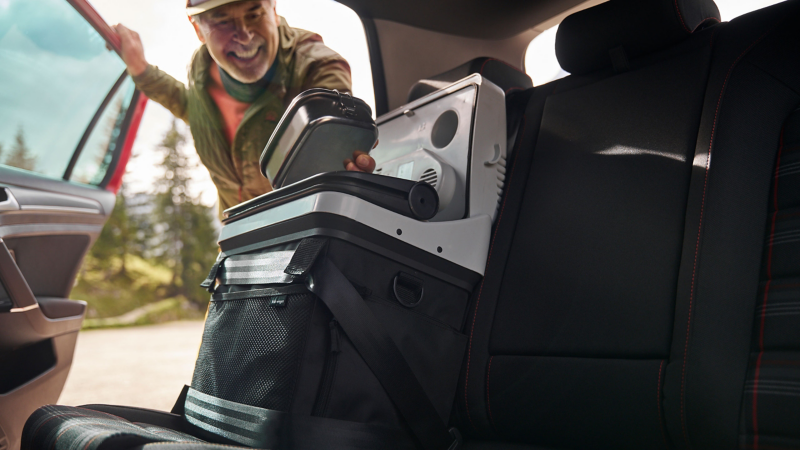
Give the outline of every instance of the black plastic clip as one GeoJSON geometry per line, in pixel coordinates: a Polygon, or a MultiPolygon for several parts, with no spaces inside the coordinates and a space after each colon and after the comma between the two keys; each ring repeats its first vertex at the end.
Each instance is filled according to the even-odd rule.
{"type": "Polygon", "coordinates": [[[342,93],[337,90],[333,90],[338,94],[339,98],[339,104],[343,110],[346,116],[354,117],[357,113],[356,109],[356,105],[354,99],[351,95],[346,93],[342,93]],[[348,97],[350,105],[347,105],[342,97],[348,97]]]}
{"type": "Polygon", "coordinates": [[[202,282],[200,286],[213,293],[216,287],[216,281],[219,271],[227,258],[228,257],[224,253],[220,253],[217,259],[211,269],[206,279],[202,282]]]}

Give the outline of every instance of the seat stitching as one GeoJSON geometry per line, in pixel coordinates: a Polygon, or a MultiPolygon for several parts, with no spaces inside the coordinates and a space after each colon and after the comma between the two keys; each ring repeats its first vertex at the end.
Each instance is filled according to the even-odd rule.
{"type": "Polygon", "coordinates": [[[800,361],[798,360],[763,360],[762,363],[764,365],[789,365],[791,366],[800,365],[800,361]]]}
{"type": "MultiPolygon", "coordinates": [[[[212,443],[203,441],[198,443],[198,445],[218,447],[225,448],[242,449],[246,449],[247,447],[238,446],[225,444],[212,443]]],[[[181,442],[160,442],[158,443],[154,443],[155,445],[162,446],[172,445],[175,446],[182,446],[186,444],[181,442]]]]}
{"type": "Polygon", "coordinates": [[[657,388],[657,407],[658,413],[659,425],[663,439],[665,444],[665,448],[669,449],[669,446],[664,428],[664,424],[662,416],[662,397],[661,393],[662,379],[662,372],[665,361],[663,359],[660,364],[659,369],[657,388]]]}
{"type": "Polygon", "coordinates": [[[759,444],[757,398],[758,400],[758,387],[762,360],[764,352],[764,332],[765,328],[766,312],[770,287],[772,280],[772,267],[773,247],[776,223],[779,210],[778,197],[778,184],[785,128],[781,130],[780,141],[775,170],[774,176],[773,197],[773,204],[774,210],[772,219],[767,262],[767,282],[764,289],[764,297],[762,305],[762,314],[760,322],[759,339],[759,354],[756,363],[754,378],[752,405],[753,449],[758,450],[759,444]]]}
{"type": "Polygon", "coordinates": [[[84,450],[87,450],[93,441],[100,437],[102,435],[98,435],[94,437],[84,446],[84,450]]]}
{"type": "MultiPolygon", "coordinates": [[[[766,445],[761,447],[764,450],[794,450],[793,448],[771,445],[766,445]]],[[[743,448],[749,449],[753,449],[753,445],[747,445],[743,448]]]]}
{"type": "Polygon", "coordinates": [[[517,86],[513,86],[515,87],[508,88],[505,92],[506,95],[510,92],[514,90],[523,90],[523,92],[526,88],[521,87],[517,86]]]}
{"type": "MultiPolygon", "coordinates": [[[[792,288],[796,288],[800,287],[800,283],[792,283],[788,284],[773,284],[770,289],[781,289],[792,288]]],[[[786,217],[784,216],[780,216],[777,218],[786,217]]]]}
{"type": "Polygon", "coordinates": [[[69,412],[61,414],[55,415],[49,418],[42,423],[32,432],[31,437],[31,443],[33,442],[38,433],[45,424],[52,420],[57,418],[66,416],[79,417],[91,417],[81,414],[77,414],[73,412],[69,412]]]}
{"type": "MultiPolygon", "coordinates": [[[[486,266],[487,272],[491,259],[495,242],[502,220],[510,188],[517,165],[516,163],[519,153],[519,149],[524,138],[526,129],[526,115],[523,115],[521,124],[522,128],[522,133],[519,138],[514,153],[514,161],[512,167],[511,174],[509,175],[508,188],[504,196],[503,202],[489,249],[486,266]]],[[[482,291],[486,277],[484,276],[480,286],[478,297],[476,301],[475,311],[471,328],[468,349],[468,357],[466,370],[464,390],[465,394],[465,407],[469,421],[474,431],[477,430],[471,416],[468,404],[468,383],[471,359],[471,352],[474,332],[482,291]]]]}
{"type": "Polygon", "coordinates": [[[776,28],[784,20],[781,20],[768,30],[749,45],[734,61],[728,70],[721,89],[716,108],[706,160],[703,191],[700,214],[694,258],[688,311],[687,330],[686,334],[681,381],[681,397],[680,410],[682,430],[682,436],[688,448],[691,448],[687,432],[685,410],[685,392],[686,370],[691,322],[697,269],[697,265],[704,214],[704,208],[707,191],[710,162],[719,114],[721,104],[729,78],[733,70],[740,60],[759,42],[776,28]]]}
{"type": "Polygon", "coordinates": [[[116,419],[118,419],[128,423],[132,423],[130,421],[120,416],[119,416],[109,413],[103,411],[99,411],[88,408],[82,407],[76,407],[76,409],[81,409],[83,410],[101,414],[112,417],[116,419]]]}
{"type": "MultiPolygon", "coordinates": [[[[52,448],[55,449],[57,444],[57,443],[64,434],[72,428],[91,424],[92,425],[104,425],[100,423],[77,423],[69,426],[68,426],[60,432],[53,443],[53,444],[52,448]]],[[[87,446],[88,448],[88,443],[87,446]]]]}
{"type": "Polygon", "coordinates": [[[674,5],[677,13],[680,20],[681,24],[687,33],[691,33],[692,32],[686,25],[682,16],[682,14],[678,5],[678,0],[674,0],[674,5]]]}

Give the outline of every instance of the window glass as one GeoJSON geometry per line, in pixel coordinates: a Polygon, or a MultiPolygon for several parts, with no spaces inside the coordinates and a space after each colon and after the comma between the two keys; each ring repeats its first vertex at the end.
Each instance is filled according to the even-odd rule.
{"type": "Polygon", "coordinates": [[[559,64],[555,52],[555,42],[558,25],[557,25],[539,34],[529,45],[525,57],[525,67],[526,71],[533,81],[534,86],[538,86],[569,75],[569,73],[563,70],[559,64]]]}
{"type": "MultiPolygon", "coordinates": [[[[62,178],[78,144],[103,101],[123,72],[125,66],[115,52],[107,50],[105,40],[64,0],[0,0],[0,112],[0,163],[57,178],[62,178]]],[[[98,178],[96,171],[90,178],[93,182],[98,178]]],[[[96,156],[96,151],[87,152],[96,156]]]]}
{"type": "Polygon", "coordinates": [[[116,91],[97,121],[82,149],[72,173],[71,180],[80,183],[98,185],[102,182],[113,159],[123,125],[135,88],[134,84],[130,77],[126,77],[122,84],[116,91]]]}
{"type": "Polygon", "coordinates": [[[767,7],[782,1],[783,0],[714,0],[720,11],[721,19],[724,21],[729,21],[739,16],[755,10],[767,7]]]}
{"type": "MultiPolygon", "coordinates": [[[[555,51],[555,41],[558,24],[542,33],[532,40],[527,50],[525,60],[525,67],[528,74],[533,79],[534,87],[570,75],[559,66],[555,51]]],[[[718,7],[723,21],[729,21],[743,14],[778,3],[783,0],[714,0],[718,7]]]]}

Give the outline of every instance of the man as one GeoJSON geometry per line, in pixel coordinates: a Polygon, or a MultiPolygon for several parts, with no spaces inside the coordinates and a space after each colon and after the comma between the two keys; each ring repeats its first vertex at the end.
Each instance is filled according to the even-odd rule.
{"type": "MultiPolygon", "coordinates": [[[[113,27],[121,39],[122,57],[137,87],[146,95],[189,124],[200,159],[209,171],[218,191],[220,212],[237,204],[271,191],[270,183],[260,172],[259,157],[282,115],[295,96],[305,90],[316,87],[351,92],[350,66],[342,57],[324,45],[320,36],[314,33],[290,27],[284,18],[277,15],[274,0],[187,0],[187,13],[202,45],[195,53],[190,66],[188,87],[146,61],[141,41],[137,33],[121,25],[113,27]]],[[[344,163],[346,170],[373,172],[375,161],[365,153],[358,151],[344,163]]]]}

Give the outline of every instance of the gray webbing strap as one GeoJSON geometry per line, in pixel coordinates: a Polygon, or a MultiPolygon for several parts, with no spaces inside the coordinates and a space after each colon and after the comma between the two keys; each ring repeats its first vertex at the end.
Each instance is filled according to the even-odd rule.
{"type": "Polygon", "coordinates": [[[189,388],[184,405],[184,416],[190,424],[212,434],[250,447],[261,448],[283,448],[297,450],[347,450],[370,449],[408,450],[416,449],[403,430],[326,418],[294,415],[284,412],[255,407],[225,400],[189,388]]]}

